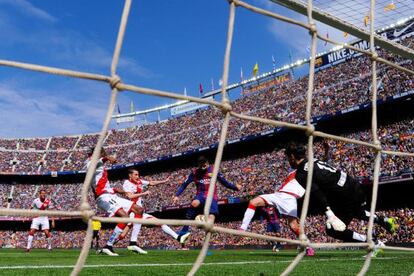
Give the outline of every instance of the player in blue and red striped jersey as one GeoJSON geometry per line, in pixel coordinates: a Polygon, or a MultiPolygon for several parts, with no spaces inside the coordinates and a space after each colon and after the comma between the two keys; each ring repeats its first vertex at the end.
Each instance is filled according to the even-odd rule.
{"type": "MultiPolygon", "coordinates": [[[[266,221],[266,232],[272,233],[276,233],[275,236],[280,237],[281,226],[280,225],[280,215],[277,210],[274,206],[266,206],[268,207],[263,207],[263,214],[264,218],[266,221]]],[[[272,241],[272,251],[274,252],[278,252],[280,248],[281,250],[281,246],[280,242],[276,242],[272,241]]]]}
{"type": "MultiPolygon", "coordinates": [[[[196,195],[192,200],[191,205],[188,209],[186,215],[186,219],[191,220],[195,218],[198,213],[198,209],[204,207],[206,200],[214,167],[210,165],[208,161],[204,156],[200,156],[197,161],[198,163],[198,167],[192,170],[187,178],[180,186],[173,199],[174,204],[177,204],[179,201],[179,197],[190,183],[194,182],[196,186],[197,190],[196,195]]],[[[213,220],[217,214],[218,216],[218,206],[217,185],[214,191],[212,203],[210,209],[210,216],[213,220]]],[[[238,191],[242,188],[240,184],[235,185],[225,179],[221,173],[218,173],[217,179],[221,184],[227,188],[238,191]]],[[[189,226],[184,226],[181,230],[177,239],[183,246],[187,237],[188,239],[189,226]]]]}

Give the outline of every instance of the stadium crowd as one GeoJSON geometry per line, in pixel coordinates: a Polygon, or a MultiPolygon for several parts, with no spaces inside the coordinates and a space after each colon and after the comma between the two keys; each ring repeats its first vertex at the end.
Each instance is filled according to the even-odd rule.
{"type": "MultiPolygon", "coordinates": [[[[115,152],[120,163],[136,162],[178,153],[197,148],[211,145],[217,142],[222,121],[222,116],[220,110],[213,108],[204,108],[193,113],[169,119],[165,121],[119,130],[111,130],[106,137],[105,145],[110,151],[115,152]]],[[[97,139],[97,134],[43,138],[13,139],[0,139],[0,172],[13,172],[36,173],[50,171],[73,170],[82,170],[84,163],[85,149],[94,145],[97,139]]],[[[318,71],[315,76],[315,89],[313,97],[313,116],[332,114],[340,110],[346,109],[370,101],[370,60],[364,56],[356,56],[344,62],[318,71]]],[[[306,76],[256,93],[252,93],[236,100],[232,103],[234,111],[251,115],[297,123],[304,121],[304,103],[308,78],[306,76]]],[[[380,98],[397,95],[414,89],[414,82],[412,77],[401,71],[379,64],[378,69],[378,92],[380,98]]],[[[272,128],[271,126],[237,119],[232,119],[230,123],[228,139],[234,139],[268,130],[272,128]]],[[[414,69],[413,63],[380,50],[379,55],[410,69],[414,69]]],[[[413,38],[405,38],[402,43],[407,46],[413,48],[413,38]]]]}
{"type": "MultiPolygon", "coordinates": [[[[405,208],[380,212],[384,214],[395,217],[399,227],[395,234],[385,233],[380,227],[375,229],[378,237],[385,242],[398,243],[414,242],[414,209],[405,208]]],[[[138,244],[144,248],[171,249],[177,249],[180,247],[177,241],[167,237],[158,227],[143,227],[140,235],[138,239],[138,244]]],[[[213,248],[219,248],[239,246],[249,246],[268,245],[267,241],[218,233],[212,235],[211,244],[213,248]]],[[[85,236],[85,231],[52,231],[53,248],[78,248],[82,246],[85,236]]],[[[309,239],[314,242],[334,242],[334,240],[325,234],[325,220],[324,216],[309,216],[306,221],[305,230],[309,239]]],[[[0,247],[6,247],[25,248],[27,241],[27,231],[0,231],[0,247]]],[[[204,231],[194,228],[188,242],[188,246],[193,247],[197,247],[201,246],[204,236],[204,231]]],[[[266,221],[262,220],[255,220],[251,225],[251,231],[257,233],[266,234],[266,221]]],[[[286,224],[284,219],[281,220],[281,238],[296,239],[296,236],[291,232],[286,224]]],[[[366,223],[355,220],[350,224],[350,228],[361,233],[366,231],[367,227],[366,223]]],[[[46,248],[47,244],[42,233],[37,233],[34,242],[34,248],[46,248]]],[[[101,229],[100,232],[100,247],[104,246],[112,230],[101,229]]],[[[241,221],[232,221],[234,222],[218,223],[216,225],[233,229],[237,229],[240,225],[241,221]]],[[[124,240],[119,242],[116,247],[126,247],[129,241],[129,235],[124,240]]],[[[179,227],[172,227],[175,231],[179,231],[179,227]]]]}
{"type": "MultiPolygon", "coordinates": [[[[260,153],[233,159],[223,160],[220,170],[227,179],[234,183],[242,185],[242,190],[237,192],[226,189],[218,184],[218,192],[219,198],[238,197],[249,197],[274,191],[285,178],[289,169],[283,151],[277,148],[270,152],[260,153]]],[[[371,149],[339,141],[325,140],[316,142],[314,150],[316,158],[324,159],[327,151],[329,162],[353,175],[362,179],[367,179],[372,175],[373,169],[374,154],[371,149]]],[[[190,172],[191,168],[184,167],[176,169],[166,169],[161,172],[141,176],[145,179],[160,180],[171,176],[170,182],[163,185],[149,187],[151,194],[144,200],[151,203],[146,206],[148,210],[160,210],[162,207],[172,205],[171,200],[179,185],[183,182],[190,172]]],[[[379,137],[386,149],[414,152],[414,120],[406,120],[379,128],[379,137]]],[[[73,184],[49,185],[44,186],[55,202],[56,208],[68,210],[78,209],[77,200],[81,190],[81,182],[73,184]],[[60,193],[64,190],[70,192],[60,193]]],[[[412,157],[383,156],[380,171],[381,176],[395,176],[407,172],[412,172],[414,161],[412,157]]],[[[33,198],[40,186],[32,185],[15,185],[11,206],[18,208],[30,206],[25,198],[33,198]]],[[[349,134],[345,137],[367,141],[371,139],[371,131],[362,131],[349,134]]],[[[181,204],[188,204],[196,188],[191,184],[181,197],[181,204]]],[[[113,185],[122,185],[122,180],[113,181],[113,185]]],[[[0,185],[0,189],[8,185],[0,185]]]]}

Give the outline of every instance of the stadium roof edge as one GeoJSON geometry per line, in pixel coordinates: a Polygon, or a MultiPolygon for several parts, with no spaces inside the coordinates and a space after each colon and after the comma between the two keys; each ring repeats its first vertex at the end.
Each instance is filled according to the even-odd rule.
{"type": "MultiPolygon", "coordinates": [[[[227,86],[226,90],[231,90],[236,88],[253,82],[266,77],[280,73],[284,71],[289,70],[302,65],[309,62],[310,58],[299,59],[295,62],[290,64],[285,64],[285,65],[273,70],[245,80],[241,82],[234,83],[227,86]]],[[[181,100],[174,103],[152,108],[144,110],[126,113],[116,114],[112,115],[112,119],[115,119],[125,117],[131,117],[139,115],[143,115],[168,109],[185,104],[190,102],[187,100],[181,100]]],[[[412,16],[398,19],[396,22],[385,27],[379,28],[375,31],[377,33],[389,30],[403,24],[409,20],[414,19],[414,15],[412,16]]],[[[319,57],[326,54],[334,52],[343,47],[340,46],[333,46],[330,50],[317,53],[315,57],[319,57]]],[[[204,94],[201,98],[206,98],[221,93],[222,88],[219,88],[204,94]]],[[[269,0],[275,3],[286,6],[285,2],[291,3],[293,0],[269,0]]],[[[364,37],[366,35],[362,29],[362,31],[356,28],[353,29],[355,30],[348,32],[354,35],[355,32],[359,34],[363,33],[364,37]]],[[[298,5],[297,5],[295,10],[301,13],[303,7],[298,5]]],[[[361,38],[359,38],[344,44],[351,44],[357,41],[361,40],[361,38]]],[[[391,42],[384,41],[387,45],[391,42]]],[[[321,17],[315,18],[319,20],[321,17]]],[[[376,43],[378,42],[376,37],[376,43]]],[[[396,45],[393,42],[392,45],[396,45]]],[[[414,55],[414,52],[411,53],[414,55]]],[[[381,38],[378,39],[382,40],[381,38]]]]}

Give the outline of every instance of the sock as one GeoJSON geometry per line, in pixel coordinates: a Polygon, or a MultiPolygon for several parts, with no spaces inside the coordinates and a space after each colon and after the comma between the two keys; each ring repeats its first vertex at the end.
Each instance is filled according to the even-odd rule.
{"type": "Polygon", "coordinates": [[[133,224],[133,229],[132,229],[130,241],[136,243],[138,236],[140,232],[141,228],[142,225],[140,224],[133,224]]]}
{"type": "Polygon", "coordinates": [[[341,240],[345,242],[365,242],[366,240],[366,235],[360,234],[351,230],[347,229],[344,231],[336,231],[331,228],[332,229],[327,229],[326,231],[328,235],[336,239],[341,240]]]}
{"type": "Polygon", "coordinates": [[[108,246],[112,247],[114,243],[118,238],[119,236],[123,231],[124,230],[117,226],[116,226],[114,230],[107,243],[107,247],[108,246]]]}
{"type": "Polygon", "coordinates": [[[32,245],[33,237],[34,236],[30,235],[29,234],[28,239],[27,249],[30,249],[32,245]]]}
{"type": "Polygon", "coordinates": [[[124,230],[126,226],[127,225],[123,223],[119,223],[118,225],[117,223],[117,227],[122,230],[124,230]]]}
{"type": "Polygon", "coordinates": [[[255,205],[249,204],[248,208],[246,210],[242,221],[242,225],[240,227],[241,229],[246,231],[255,213],[256,207],[255,205]]]}
{"type": "Polygon", "coordinates": [[[161,227],[164,232],[169,235],[175,239],[177,239],[178,235],[178,234],[173,231],[170,227],[166,225],[162,225],[161,227]]]}
{"type": "Polygon", "coordinates": [[[179,231],[178,235],[182,235],[190,231],[190,226],[186,225],[185,226],[184,225],[180,231],[179,231]]]}
{"type": "MultiPolygon", "coordinates": [[[[197,212],[196,208],[191,207],[187,209],[186,215],[186,219],[191,220],[193,220],[196,216],[197,212]]],[[[190,226],[186,225],[184,226],[183,226],[179,233],[179,235],[182,235],[186,233],[190,230],[190,226]]]]}
{"type": "Polygon", "coordinates": [[[49,250],[52,249],[52,239],[53,238],[49,237],[47,239],[48,244],[48,248],[49,250]]]}
{"type": "Polygon", "coordinates": [[[352,239],[357,242],[365,242],[367,239],[366,235],[360,234],[356,232],[353,232],[353,234],[352,239]]]}

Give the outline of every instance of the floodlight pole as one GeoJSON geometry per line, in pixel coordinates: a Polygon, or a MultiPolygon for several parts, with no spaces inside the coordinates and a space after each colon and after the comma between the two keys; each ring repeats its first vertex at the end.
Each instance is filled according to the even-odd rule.
{"type": "MultiPolygon", "coordinates": [[[[361,39],[366,41],[370,41],[370,33],[341,19],[319,9],[312,8],[312,14],[313,18],[321,22],[334,27],[361,39]]],[[[384,49],[408,59],[414,60],[414,50],[403,46],[392,41],[383,39],[382,37],[375,33],[374,40],[375,45],[379,46],[384,49]]],[[[293,10],[306,16],[307,16],[307,8],[306,4],[293,0],[269,0],[275,3],[293,10]]]]}

